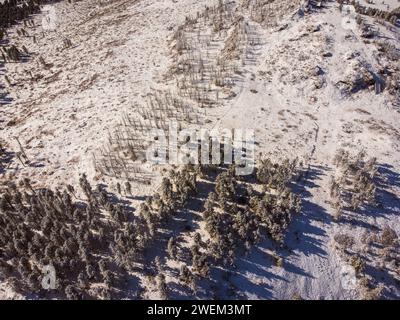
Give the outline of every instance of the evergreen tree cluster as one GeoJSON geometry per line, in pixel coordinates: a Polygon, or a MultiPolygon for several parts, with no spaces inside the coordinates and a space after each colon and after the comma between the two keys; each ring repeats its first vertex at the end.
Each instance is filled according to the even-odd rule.
{"type": "Polygon", "coordinates": [[[145,227],[120,204],[115,204],[110,194],[100,187],[92,188],[84,175],[80,178],[80,184],[86,199],[77,201],[75,189],[70,185],[64,190],[34,189],[28,179],[23,180],[18,184],[10,183],[2,188],[2,195],[0,199],[0,273],[17,292],[35,294],[40,298],[46,296],[47,291],[42,289],[43,270],[46,265],[55,267],[57,283],[53,294],[70,299],[97,297],[110,297],[115,293],[115,289],[133,267],[135,262],[140,261],[141,255],[145,248],[143,239],[147,236],[141,232],[145,227]],[[96,284],[100,284],[96,289],[92,287],[96,284]]]}
{"type": "Polygon", "coordinates": [[[353,157],[346,151],[340,148],[334,159],[334,164],[341,168],[342,172],[341,178],[336,180],[332,178],[330,189],[331,197],[334,199],[334,203],[341,208],[348,206],[354,211],[365,205],[376,205],[376,178],[378,173],[377,168],[377,159],[375,158],[366,159],[365,153],[361,152],[354,157],[353,157]]]}
{"type": "Polygon", "coordinates": [[[178,209],[184,206],[190,197],[196,193],[197,189],[197,175],[194,170],[193,166],[188,165],[179,171],[170,170],[169,177],[165,177],[162,182],[159,192],[155,194],[140,205],[138,214],[144,228],[142,232],[147,242],[151,240],[162,223],[167,221],[169,217],[173,215],[178,209]]]}
{"type": "Polygon", "coordinates": [[[203,217],[206,223],[206,228],[212,240],[209,248],[213,257],[224,264],[232,264],[238,249],[243,249],[247,252],[261,240],[262,234],[266,234],[274,241],[279,244],[283,244],[285,233],[293,218],[293,215],[301,211],[301,201],[300,196],[295,194],[292,189],[292,184],[294,180],[299,178],[299,171],[297,167],[297,160],[291,162],[286,160],[281,164],[274,163],[267,158],[261,162],[254,175],[243,181],[243,177],[236,176],[234,166],[223,172],[216,177],[215,191],[210,193],[204,207],[203,217]],[[257,179],[255,187],[245,180],[257,179]]]}
{"type": "Polygon", "coordinates": [[[33,14],[39,13],[42,5],[48,3],[53,3],[56,1],[46,0],[6,0],[2,3],[0,3],[0,30],[5,29],[27,18],[33,14]]]}
{"type": "Polygon", "coordinates": [[[342,6],[347,4],[355,6],[354,7],[356,12],[360,14],[370,16],[376,18],[380,18],[385,20],[393,24],[397,23],[398,19],[400,19],[400,13],[399,9],[394,9],[396,10],[390,11],[380,10],[380,9],[367,6],[363,6],[359,1],[351,0],[352,1],[346,0],[337,0],[341,7],[342,6]]]}

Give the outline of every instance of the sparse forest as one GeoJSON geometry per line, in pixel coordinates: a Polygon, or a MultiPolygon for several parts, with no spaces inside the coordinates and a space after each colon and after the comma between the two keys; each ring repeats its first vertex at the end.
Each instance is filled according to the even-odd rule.
{"type": "Polygon", "coordinates": [[[218,299],[398,299],[399,295],[400,129],[399,9],[383,10],[355,1],[267,0],[93,1],[6,0],[0,4],[0,96],[0,298],[51,299],[218,299]],[[57,7],[57,30],[45,30],[41,24],[44,4],[57,7]],[[352,5],[356,9],[353,30],[343,26],[343,6],[352,5]],[[254,171],[245,175],[237,174],[245,159],[254,164],[254,171]],[[255,142],[236,136],[236,129],[251,129],[255,142]],[[44,286],[48,269],[55,270],[55,288],[44,286]],[[209,132],[223,133],[220,138],[210,137],[209,132]]]}

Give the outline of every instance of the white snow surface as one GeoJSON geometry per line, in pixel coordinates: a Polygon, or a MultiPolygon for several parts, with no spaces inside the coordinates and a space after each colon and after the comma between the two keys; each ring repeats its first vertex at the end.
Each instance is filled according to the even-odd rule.
{"type": "MultiPolygon", "coordinates": [[[[257,153],[264,153],[277,160],[297,157],[307,159],[311,167],[312,182],[305,184],[303,192],[305,196],[303,210],[289,228],[286,249],[280,252],[285,261],[283,267],[274,266],[269,253],[270,242],[265,241],[252,250],[249,256],[239,258],[230,278],[244,299],[290,299],[296,294],[306,299],[358,299],[359,295],[355,286],[344,286],[344,264],[333,244],[333,236],[337,233],[348,233],[358,239],[366,232],[389,225],[400,235],[400,109],[392,104],[388,93],[375,94],[374,90],[366,89],[345,96],[336,83],[354,75],[360,63],[374,71],[378,70],[376,45],[363,39],[359,30],[345,30],[341,24],[342,18],[336,2],[329,1],[324,7],[306,15],[288,14],[277,28],[268,29],[251,20],[250,25],[262,41],[255,46],[253,63],[243,66],[243,80],[235,85],[236,96],[220,106],[206,111],[210,127],[255,129],[258,146],[257,153]],[[358,224],[337,223],[332,218],[333,210],[329,203],[329,179],[333,171],[332,160],[338,148],[346,148],[355,153],[364,149],[369,156],[376,157],[390,184],[379,212],[357,216],[358,224]]],[[[91,180],[114,186],[115,180],[98,175],[93,165],[93,154],[107,142],[108,132],[135,103],[141,103],[152,89],[165,87],[164,76],[171,62],[168,40],[189,13],[193,15],[215,1],[209,0],[119,0],[100,3],[96,0],[85,0],[70,4],[63,2],[54,4],[57,14],[57,30],[51,33],[40,27],[41,15],[35,16],[36,26],[28,29],[29,37],[18,37],[16,25],[7,33],[18,46],[24,45],[32,51],[31,58],[23,63],[7,64],[4,72],[17,84],[8,88],[9,103],[2,105],[0,113],[1,137],[12,149],[19,149],[15,137],[20,140],[34,166],[24,167],[16,163],[6,174],[15,179],[28,176],[36,187],[76,184],[81,173],[87,173],[91,180]],[[72,47],[65,49],[62,42],[67,38],[72,41],[72,47]],[[46,69],[41,68],[39,57],[52,67],[46,69]],[[40,80],[32,82],[30,74],[40,80]],[[36,44],[31,40],[35,34],[36,44]]],[[[400,28],[387,27],[365,18],[400,50],[400,28]]],[[[157,185],[156,181],[149,186],[139,185],[133,188],[138,197],[152,194],[157,185]]],[[[391,282],[387,285],[389,298],[400,298],[400,289],[391,282]]],[[[0,288],[0,298],[19,298],[3,284],[0,288]]],[[[211,294],[205,289],[198,294],[198,298],[212,298],[211,294]]],[[[399,5],[396,1],[384,0],[392,9],[399,5]]],[[[172,297],[185,298],[184,293],[177,290],[172,297]]],[[[166,279],[171,283],[176,281],[172,272],[166,279]]],[[[180,267],[170,261],[166,262],[172,269],[180,267]]],[[[158,298],[150,289],[147,298],[158,298]]],[[[222,279],[215,286],[226,287],[222,279]]],[[[377,6],[386,9],[379,0],[377,6]]],[[[185,240],[190,244],[190,232],[185,240]]]]}

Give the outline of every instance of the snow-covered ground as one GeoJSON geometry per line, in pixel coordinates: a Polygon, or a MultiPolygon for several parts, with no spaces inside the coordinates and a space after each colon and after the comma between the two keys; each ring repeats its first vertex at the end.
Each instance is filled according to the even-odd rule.
{"type": "Polygon", "coordinates": [[[381,10],[390,11],[396,8],[398,8],[400,4],[398,0],[361,0],[360,3],[361,4],[365,6],[368,6],[373,8],[377,8],[381,10]]]}
{"type": "MultiPolygon", "coordinates": [[[[328,1],[324,6],[304,15],[295,10],[284,15],[278,26],[268,28],[244,15],[259,41],[251,47],[251,59],[240,67],[242,76],[233,89],[236,96],[205,112],[204,126],[210,127],[255,129],[258,152],[277,160],[299,157],[310,165],[312,178],[303,189],[304,205],[302,213],[290,226],[287,238],[287,249],[278,251],[285,259],[282,267],[274,266],[269,253],[271,243],[265,241],[251,251],[250,255],[239,259],[230,279],[242,297],[252,299],[290,299],[297,294],[306,299],[355,299],[359,297],[356,283],[347,281],[346,265],[335,247],[333,236],[338,233],[347,233],[359,240],[365,232],[389,226],[400,234],[400,108],[386,90],[377,95],[373,86],[346,94],[338,84],[358,75],[365,68],[376,75],[383,66],[390,67],[388,61],[379,58],[377,42],[362,38],[360,28],[343,29],[342,16],[335,1],[328,1]],[[357,216],[357,224],[333,221],[329,193],[329,182],[336,169],[332,161],[339,148],[345,148],[354,153],[364,150],[369,157],[376,157],[382,174],[388,183],[382,195],[382,206],[379,211],[357,216]]],[[[3,71],[13,83],[4,87],[9,101],[2,104],[0,114],[1,137],[10,149],[18,151],[21,143],[30,161],[30,167],[15,161],[2,176],[17,180],[28,176],[35,187],[77,184],[80,173],[87,173],[92,181],[114,187],[118,179],[101,175],[94,166],[93,156],[108,143],[109,136],[125,113],[131,113],[137,105],[145,105],[146,96],[156,89],[168,89],[174,85],[164,79],[172,62],[169,40],[178,26],[184,23],[188,11],[193,16],[206,5],[215,4],[214,0],[127,0],[105,1],[86,0],[72,3],[62,2],[54,4],[57,27],[54,31],[43,30],[41,23],[44,15],[34,17],[37,26],[25,28],[29,36],[19,36],[17,30],[23,26],[16,26],[8,31],[9,38],[18,47],[26,46],[31,57],[24,63],[7,63],[3,71]]],[[[400,50],[400,29],[393,26],[386,27],[365,16],[379,35],[373,40],[390,42],[400,50]]],[[[398,282],[400,277],[398,268],[396,275],[384,275],[388,298],[400,298],[398,282]]],[[[136,199],[153,194],[157,186],[158,177],[149,185],[138,184],[134,186],[136,199]]],[[[399,7],[398,0],[384,0],[372,5],[384,10],[399,7]]],[[[201,298],[211,298],[212,294],[206,291],[198,293],[201,298]]],[[[172,297],[184,298],[185,293],[177,290],[172,297]]],[[[180,266],[166,260],[172,271],[180,266]]],[[[157,294],[149,290],[147,298],[158,298],[157,294]]],[[[190,243],[193,231],[183,240],[190,243]]],[[[174,282],[173,271],[166,280],[174,282]]],[[[132,205],[137,206],[140,200],[132,200],[132,205]]],[[[3,297],[13,297],[8,291],[3,297]]],[[[222,288],[220,296],[227,297],[222,288]]]]}

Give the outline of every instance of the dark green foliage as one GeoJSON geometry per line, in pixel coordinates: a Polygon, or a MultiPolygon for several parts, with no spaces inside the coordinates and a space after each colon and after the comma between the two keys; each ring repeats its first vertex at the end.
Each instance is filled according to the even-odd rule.
{"type": "Polygon", "coordinates": [[[40,6],[47,3],[54,3],[54,0],[6,0],[2,3],[0,3],[0,28],[7,28],[15,24],[20,21],[27,19],[31,14],[35,14],[40,12],[40,6]]]}
{"type": "Polygon", "coordinates": [[[45,189],[34,189],[27,178],[17,185],[10,183],[2,188],[2,194],[0,199],[0,266],[3,274],[9,274],[11,270],[15,270],[13,280],[9,282],[17,291],[35,293],[40,297],[45,293],[41,286],[43,266],[54,265],[58,285],[54,292],[71,299],[77,299],[91,296],[90,285],[102,282],[110,288],[115,285],[115,277],[121,277],[132,268],[132,264],[140,258],[146,242],[142,240],[148,238],[142,220],[129,215],[124,207],[111,203],[111,198],[104,189],[91,187],[85,175],[80,178],[81,189],[87,198],[87,202],[73,200],[75,190],[70,185],[65,191],[45,189]],[[110,215],[106,208],[111,208],[110,215]]]}

